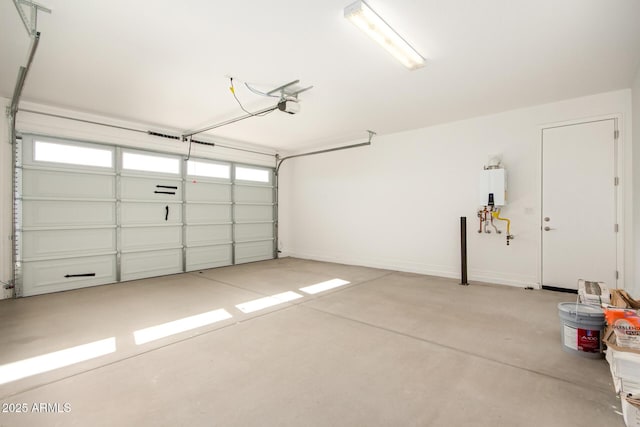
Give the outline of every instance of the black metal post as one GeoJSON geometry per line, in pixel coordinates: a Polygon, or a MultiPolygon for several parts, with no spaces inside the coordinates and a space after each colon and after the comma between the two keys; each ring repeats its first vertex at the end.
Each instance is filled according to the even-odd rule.
{"type": "Polygon", "coordinates": [[[466,225],[466,217],[460,217],[460,230],[461,252],[461,285],[468,285],[467,276],[467,243],[466,236],[467,238],[466,225]]]}

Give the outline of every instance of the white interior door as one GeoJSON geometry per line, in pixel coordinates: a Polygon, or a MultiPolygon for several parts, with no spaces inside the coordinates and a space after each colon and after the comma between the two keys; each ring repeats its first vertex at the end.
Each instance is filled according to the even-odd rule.
{"type": "Polygon", "coordinates": [[[578,279],[604,282],[611,288],[616,287],[616,184],[614,180],[616,172],[616,140],[614,133],[616,124],[614,119],[610,119],[567,126],[543,129],[542,145],[542,286],[576,289],[578,279]]]}

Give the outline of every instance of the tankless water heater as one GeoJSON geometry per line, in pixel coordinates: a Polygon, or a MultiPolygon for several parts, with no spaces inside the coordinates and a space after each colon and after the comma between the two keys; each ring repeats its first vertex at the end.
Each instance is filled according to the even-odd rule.
{"type": "Polygon", "coordinates": [[[481,171],[479,200],[481,206],[502,206],[506,205],[506,172],[504,168],[488,168],[481,171]]]}

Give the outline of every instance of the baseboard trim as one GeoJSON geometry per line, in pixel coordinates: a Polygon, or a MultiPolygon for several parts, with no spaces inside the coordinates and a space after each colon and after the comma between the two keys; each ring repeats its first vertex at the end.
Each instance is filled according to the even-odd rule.
{"type": "Polygon", "coordinates": [[[546,290],[557,292],[567,293],[576,294],[578,293],[578,291],[574,289],[563,288],[559,287],[549,286],[543,285],[541,289],[546,290]]]}
{"type": "MultiPolygon", "coordinates": [[[[289,249],[282,253],[295,258],[359,266],[427,275],[445,278],[460,280],[460,272],[451,270],[448,266],[429,265],[418,264],[401,260],[384,261],[378,260],[344,256],[328,256],[289,249]]],[[[528,288],[532,287],[536,289],[541,288],[534,278],[527,278],[523,276],[517,277],[508,277],[497,272],[485,271],[477,271],[469,270],[468,281],[511,286],[522,288],[528,288]]]]}

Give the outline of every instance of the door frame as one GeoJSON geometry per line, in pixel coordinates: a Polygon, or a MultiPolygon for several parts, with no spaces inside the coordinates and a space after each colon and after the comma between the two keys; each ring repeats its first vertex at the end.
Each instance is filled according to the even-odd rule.
{"type": "Polygon", "coordinates": [[[619,181],[614,193],[616,222],[619,226],[616,235],[616,268],[618,276],[614,287],[607,283],[608,288],[625,288],[625,259],[626,255],[625,246],[626,238],[625,210],[627,195],[627,181],[631,182],[631,177],[627,176],[627,170],[625,166],[625,158],[630,158],[625,140],[624,124],[622,114],[608,114],[603,115],[543,124],[539,126],[539,141],[537,153],[538,159],[538,224],[539,228],[537,260],[538,288],[542,288],[543,272],[543,228],[544,224],[542,208],[543,202],[543,131],[547,129],[577,125],[609,120],[614,120],[614,128],[618,135],[614,146],[615,168],[614,172],[619,181]]]}

